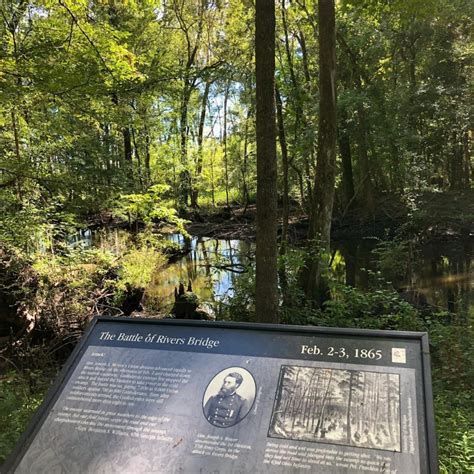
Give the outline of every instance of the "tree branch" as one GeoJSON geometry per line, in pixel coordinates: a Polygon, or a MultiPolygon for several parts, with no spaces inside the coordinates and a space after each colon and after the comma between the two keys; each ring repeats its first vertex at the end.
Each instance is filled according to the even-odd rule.
{"type": "Polygon", "coordinates": [[[99,50],[95,44],[89,36],[82,27],[81,27],[77,18],[63,0],[59,0],[59,4],[64,7],[70,16],[72,20],[76,25],[88,42],[92,47],[96,53],[106,70],[112,78],[114,82],[118,82],[117,81],[112,71],[108,66],[105,60],[102,56],[99,50]]]}

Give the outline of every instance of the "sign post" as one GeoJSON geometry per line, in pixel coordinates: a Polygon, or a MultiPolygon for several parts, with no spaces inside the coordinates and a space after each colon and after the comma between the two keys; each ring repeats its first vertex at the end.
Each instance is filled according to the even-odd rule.
{"type": "Polygon", "coordinates": [[[423,474],[438,472],[427,336],[423,333],[190,321],[111,318],[98,318],[93,321],[2,472],[17,473],[54,472],[219,472],[298,473],[302,472],[423,474]]]}

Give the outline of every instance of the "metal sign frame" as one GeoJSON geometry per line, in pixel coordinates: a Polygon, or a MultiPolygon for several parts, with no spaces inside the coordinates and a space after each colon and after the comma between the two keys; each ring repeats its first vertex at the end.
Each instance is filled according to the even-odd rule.
{"type": "Polygon", "coordinates": [[[89,343],[90,336],[99,323],[118,323],[126,326],[139,325],[153,325],[164,327],[218,328],[231,331],[236,329],[252,332],[263,333],[285,333],[289,335],[339,337],[345,337],[380,340],[389,339],[403,339],[419,343],[423,386],[421,386],[424,411],[426,442],[427,463],[430,474],[435,474],[439,473],[434,415],[429,346],[427,333],[419,332],[374,330],[343,328],[247,323],[214,321],[213,322],[188,320],[114,317],[95,317],[90,323],[47,394],[42,404],[32,418],[26,430],[5,463],[0,469],[4,473],[13,473],[41,428],[55,402],[57,401],[74,368],[85,352],[89,343]]]}

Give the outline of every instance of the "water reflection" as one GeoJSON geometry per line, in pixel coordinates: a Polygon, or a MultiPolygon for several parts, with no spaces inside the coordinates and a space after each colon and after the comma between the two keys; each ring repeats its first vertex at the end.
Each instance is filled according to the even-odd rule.
{"type": "MultiPolygon", "coordinates": [[[[174,288],[182,282],[186,285],[191,281],[193,290],[205,304],[211,305],[233,295],[235,283],[251,260],[250,255],[254,250],[254,245],[244,241],[207,238],[194,238],[187,240],[180,234],[170,234],[166,238],[188,250],[186,254],[156,272],[146,292],[148,298],[168,307],[173,303],[174,288]]],[[[401,276],[390,275],[391,269],[387,268],[383,276],[405,295],[416,295],[417,300],[438,308],[466,314],[474,308],[474,287],[473,250],[472,241],[438,243],[425,245],[417,249],[411,249],[401,276]]],[[[341,282],[365,290],[370,288],[370,273],[379,270],[380,255],[375,251],[378,241],[369,239],[357,241],[333,242],[334,252],[332,269],[336,278],[341,282]]],[[[95,231],[85,230],[70,238],[68,244],[72,246],[95,247],[118,254],[126,252],[133,242],[133,236],[129,231],[121,229],[104,229],[95,231]]],[[[393,265],[400,265],[396,260],[393,265]]]]}
{"type": "MultiPolygon", "coordinates": [[[[425,303],[441,310],[467,313],[474,305],[474,282],[473,253],[472,241],[451,243],[441,242],[425,245],[419,248],[410,250],[406,262],[394,262],[395,265],[405,265],[403,275],[392,275],[389,267],[383,276],[392,283],[397,290],[406,295],[415,295],[420,303],[425,303]]],[[[338,242],[334,243],[335,251],[333,262],[333,270],[338,280],[349,285],[366,290],[370,288],[370,273],[379,270],[379,256],[375,250],[377,241],[372,240],[362,240],[358,242],[338,242]]]]}
{"type": "Polygon", "coordinates": [[[206,238],[193,238],[188,242],[180,235],[175,234],[169,237],[172,241],[181,245],[188,245],[190,250],[185,256],[161,269],[154,274],[153,279],[146,292],[148,297],[155,298],[165,303],[172,304],[174,297],[174,289],[181,281],[186,285],[191,281],[193,290],[199,297],[201,301],[210,305],[233,295],[233,290],[236,279],[240,276],[249,260],[249,254],[252,246],[246,242],[238,240],[229,240],[206,238]]]}
{"type": "Polygon", "coordinates": [[[133,235],[128,231],[124,229],[114,228],[102,228],[104,229],[93,230],[89,229],[81,230],[66,239],[69,246],[73,248],[81,247],[85,249],[92,248],[98,248],[102,250],[111,252],[116,255],[124,253],[130,248],[133,239],[133,235]]]}

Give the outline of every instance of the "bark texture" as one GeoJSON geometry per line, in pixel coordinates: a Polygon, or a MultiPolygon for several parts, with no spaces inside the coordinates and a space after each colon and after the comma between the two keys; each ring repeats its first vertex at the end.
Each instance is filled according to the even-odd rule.
{"type": "MultiPolygon", "coordinates": [[[[337,139],[336,122],[336,64],[335,45],[336,41],[335,32],[335,5],[334,0],[318,0],[319,20],[319,87],[320,93],[319,114],[318,150],[315,182],[312,198],[312,210],[308,237],[311,246],[318,240],[322,254],[329,251],[331,225],[334,195],[336,168],[336,143],[337,139]]],[[[316,304],[321,305],[327,298],[327,287],[322,276],[322,271],[326,260],[313,252],[309,252],[309,256],[301,276],[301,282],[307,297],[312,299],[316,304]]]]}
{"type": "Polygon", "coordinates": [[[257,231],[256,264],[256,321],[261,322],[268,322],[275,323],[279,322],[278,313],[277,241],[277,176],[276,143],[275,98],[274,92],[275,86],[275,0],[256,0],[256,126],[257,148],[257,231]]]}

